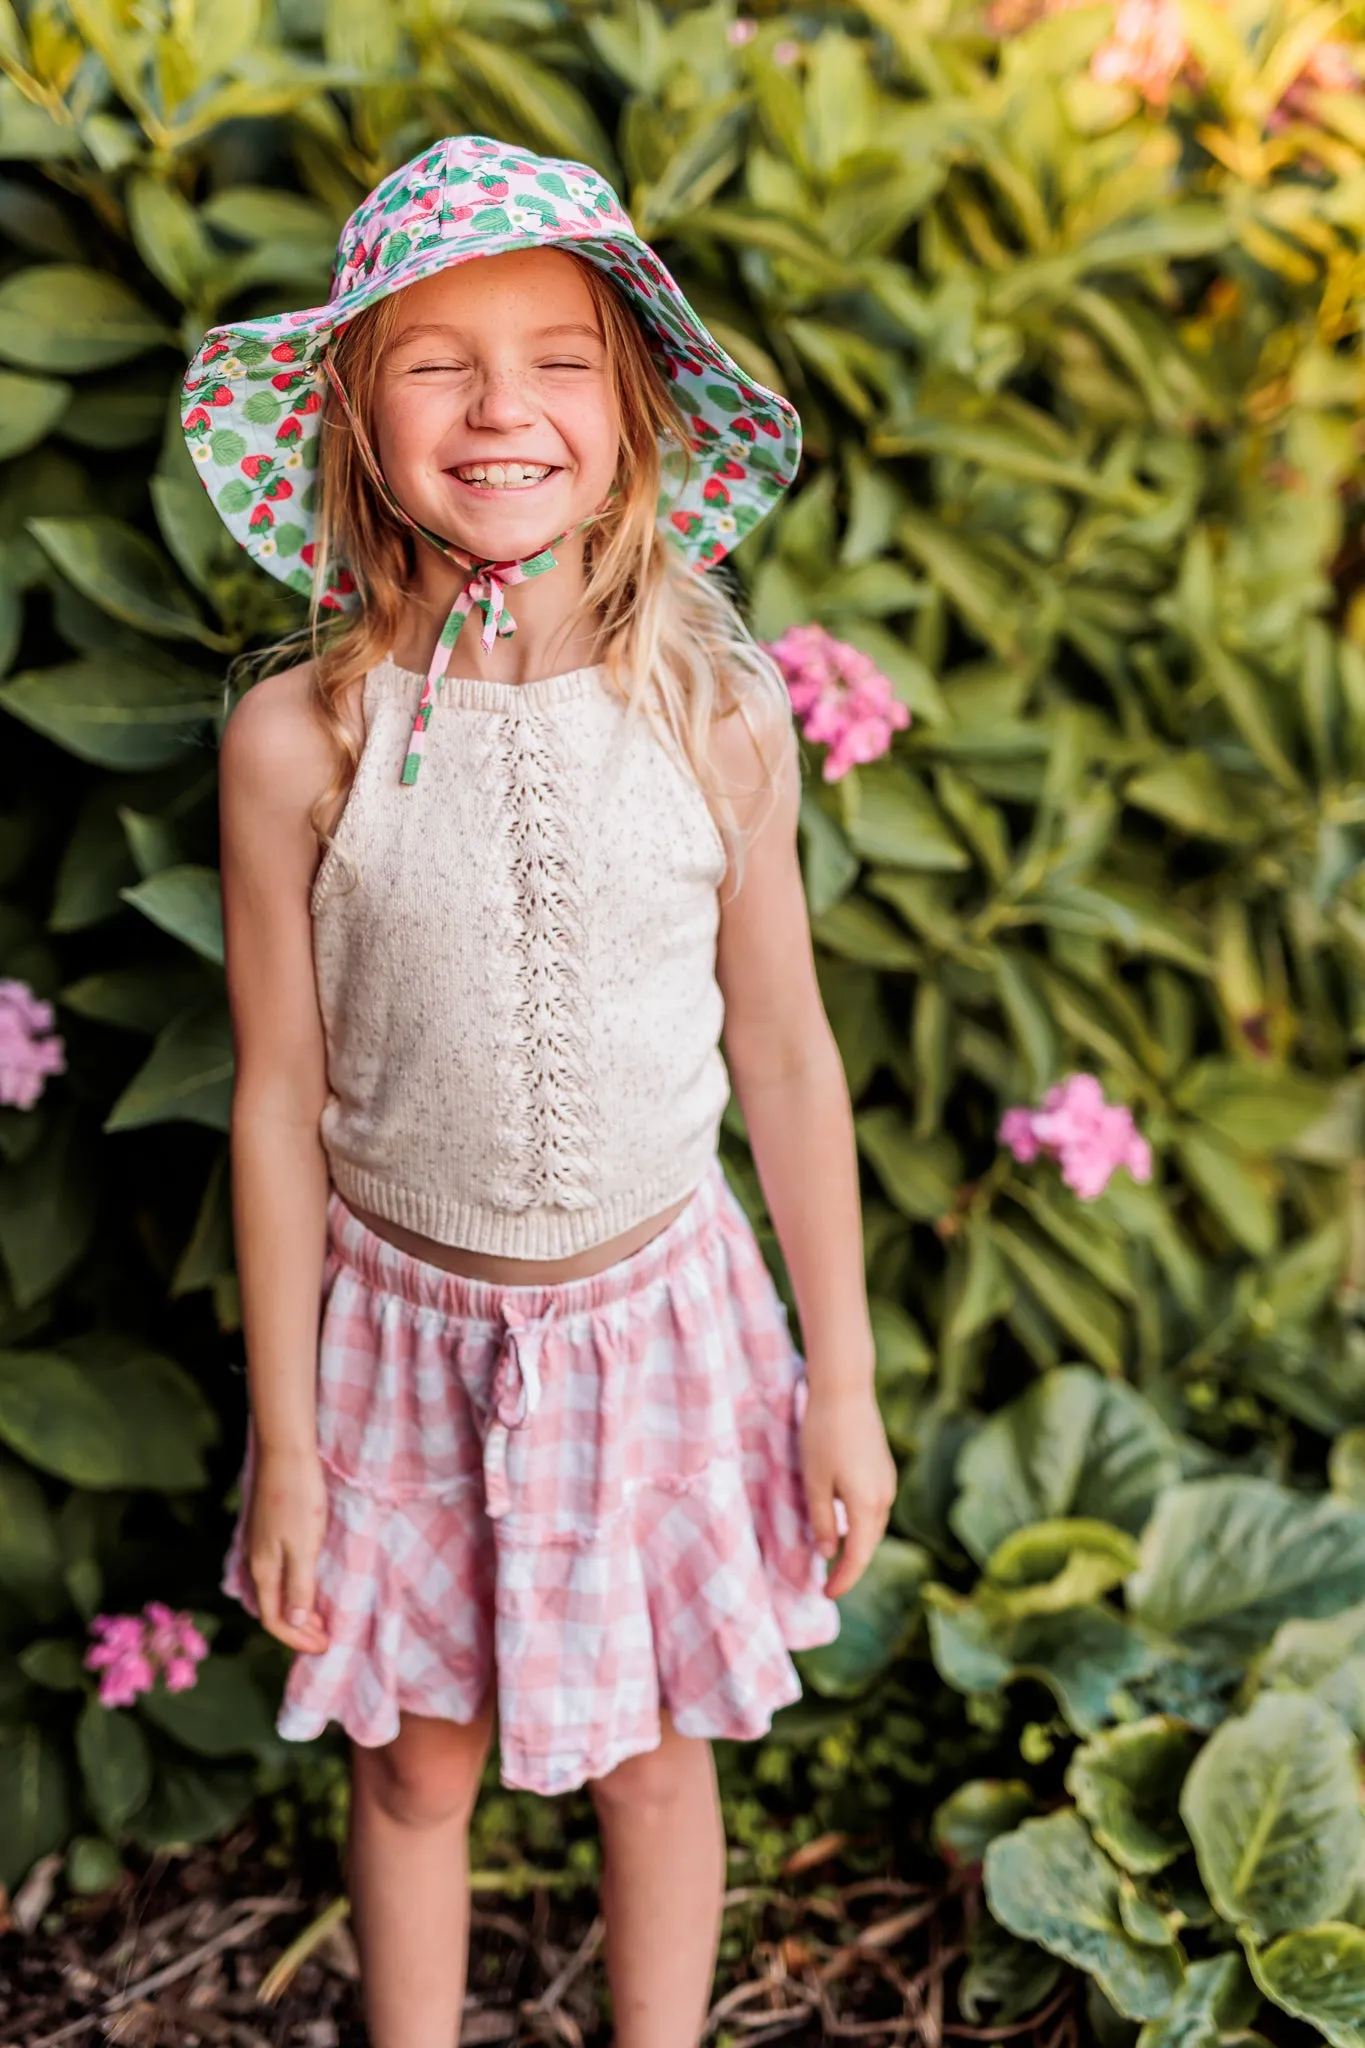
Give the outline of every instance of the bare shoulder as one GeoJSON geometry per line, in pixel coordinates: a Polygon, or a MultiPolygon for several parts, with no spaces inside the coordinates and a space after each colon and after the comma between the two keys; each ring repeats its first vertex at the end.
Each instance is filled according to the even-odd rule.
{"type": "Polygon", "coordinates": [[[785,694],[741,682],[712,720],[709,737],[711,763],[722,792],[735,806],[741,817],[751,813],[755,822],[771,809],[770,791],[777,796],[779,810],[799,799],[800,768],[792,712],[785,694]]]}
{"type": "Polygon", "coordinates": [[[313,663],[309,661],[264,677],[253,685],[235,705],[227,721],[220,748],[220,774],[225,794],[269,804],[271,809],[301,807],[306,811],[326,784],[330,771],[330,747],[313,703],[313,663]]]}
{"type": "MultiPolygon", "coordinates": [[[[333,783],[337,764],[336,742],[319,711],[315,690],[315,663],[309,660],[266,676],[252,686],[235,705],[226,723],[220,751],[220,778],[223,804],[283,818],[310,817],[319,799],[333,783]]],[[[363,739],[363,720],[358,704],[346,703],[340,714],[353,730],[358,747],[363,739]]]]}

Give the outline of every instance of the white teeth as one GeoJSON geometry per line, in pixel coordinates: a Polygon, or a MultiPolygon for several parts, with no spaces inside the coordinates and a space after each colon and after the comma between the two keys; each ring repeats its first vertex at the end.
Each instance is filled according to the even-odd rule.
{"type": "Polygon", "coordinates": [[[530,465],[517,462],[472,464],[462,466],[455,472],[462,481],[494,489],[523,488],[539,483],[550,473],[550,465],[530,465]]]}

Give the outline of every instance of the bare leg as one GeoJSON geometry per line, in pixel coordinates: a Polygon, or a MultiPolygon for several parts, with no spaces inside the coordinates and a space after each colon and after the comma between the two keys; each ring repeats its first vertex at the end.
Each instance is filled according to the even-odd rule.
{"type": "Polygon", "coordinates": [[[665,1714],[660,1748],[630,1759],[591,1786],[605,1845],[602,1904],[607,1926],[607,1968],[613,2003],[615,2048],[695,2048],[708,2007],[718,1942],[725,1873],[725,1843],[711,1749],[704,1740],[679,1736],[665,1714]]]}
{"type": "Polygon", "coordinates": [[[361,1962],[364,2003],[372,2048],[457,2048],[467,1969],[469,1917],[467,1830],[490,1742],[492,1704],[470,1725],[404,1714],[396,1740],[376,1750],[353,1745],[348,1883],[361,1962]]]}

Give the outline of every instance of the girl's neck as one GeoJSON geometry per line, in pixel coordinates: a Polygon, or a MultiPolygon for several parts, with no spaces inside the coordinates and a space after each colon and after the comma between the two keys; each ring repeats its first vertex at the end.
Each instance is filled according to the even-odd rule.
{"type": "MultiPolygon", "coordinates": [[[[451,654],[448,673],[520,684],[594,664],[599,657],[598,628],[585,610],[586,580],[583,536],[566,538],[556,550],[556,566],[523,583],[506,587],[506,607],[516,621],[516,632],[497,639],[487,653],[481,643],[482,609],[475,605],[451,654]]],[[[399,667],[419,672],[426,670],[439,633],[463,585],[466,573],[423,546],[407,588],[407,602],[392,652],[399,667]]]]}

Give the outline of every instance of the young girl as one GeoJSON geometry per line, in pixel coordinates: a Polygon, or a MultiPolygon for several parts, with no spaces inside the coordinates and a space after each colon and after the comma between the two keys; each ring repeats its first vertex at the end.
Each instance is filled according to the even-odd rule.
{"type": "Polygon", "coordinates": [[[222,875],[237,1066],[231,1130],[235,1218],[252,1410],[251,1450],[225,1584],[295,1655],[279,1727],[301,1741],[337,1720],[352,1742],[351,1890],[375,2048],[452,2048],[458,2037],[467,1944],[465,1831],[496,1719],[502,1782],[551,1794],[588,1784],[603,1827],[609,1975],[618,2048],[691,2048],[707,2009],[725,1860],[709,1738],[754,1738],[800,1690],[789,1650],[825,1642],[886,1524],[895,1476],[875,1404],[850,1103],[815,981],[796,850],[799,761],[781,679],[704,575],[791,482],[800,428],[787,402],[743,379],[593,171],[459,136],[386,178],[347,225],[327,306],[211,332],[187,375],[184,427],[215,504],[254,560],[315,600],[313,659],[258,682],[230,716],[222,752],[222,875]],[[717,1156],[718,1127],[733,1086],[799,1305],[804,1358],[717,1156]]]}

